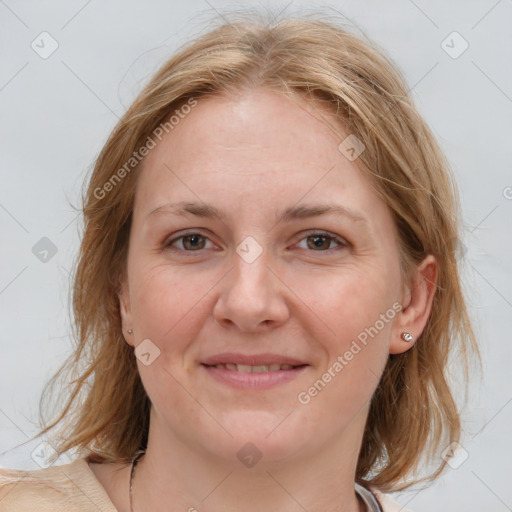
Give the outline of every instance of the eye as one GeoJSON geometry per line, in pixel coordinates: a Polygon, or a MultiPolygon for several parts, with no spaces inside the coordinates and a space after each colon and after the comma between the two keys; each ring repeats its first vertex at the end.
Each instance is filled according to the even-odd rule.
{"type": "Polygon", "coordinates": [[[330,234],[325,232],[314,232],[309,234],[300,241],[306,241],[306,247],[301,247],[303,248],[310,249],[317,252],[326,252],[334,248],[330,245],[334,242],[338,247],[348,247],[348,243],[343,239],[335,235],[330,234]]]}
{"type": "MultiPolygon", "coordinates": [[[[306,246],[300,248],[312,250],[316,252],[326,252],[337,249],[349,247],[349,243],[340,237],[326,232],[312,232],[300,240],[299,244],[306,240],[306,246]],[[333,243],[338,245],[333,247],[333,243]]],[[[164,247],[168,248],[174,251],[197,252],[207,248],[207,243],[213,243],[205,236],[196,232],[190,232],[164,242],[164,247]]]]}
{"type": "Polygon", "coordinates": [[[167,241],[164,244],[164,246],[176,250],[183,250],[189,252],[195,252],[201,250],[205,248],[206,244],[209,239],[199,233],[192,232],[167,241]]]}

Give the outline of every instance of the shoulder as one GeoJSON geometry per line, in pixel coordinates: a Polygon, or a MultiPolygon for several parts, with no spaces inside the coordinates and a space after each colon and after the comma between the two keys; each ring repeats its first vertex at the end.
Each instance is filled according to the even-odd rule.
{"type": "Polygon", "coordinates": [[[412,512],[396,501],[394,499],[390,494],[385,494],[375,487],[369,487],[382,508],[383,512],[412,512]]]}
{"type": "Polygon", "coordinates": [[[58,504],[66,494],[66,483],[57,467],[50,467],[46,469],[31,471],[27,470],[5,469],[0,469],[0,512],[18,511],[22,512],[35,509],[34,505],[37,504],[40,510],[50,510],[50,506],[58,504]]]}
{"type": "Polygon", "coordinates": [[[71,463],[58,466],[51,466],[45,469],[35,470],[0,469],[0,512],[85,512],[91,510],[91,504],[95,510],[103,512],[116,512],[106,493],[90,469],[85,459],[81,458],[71,463]]]}

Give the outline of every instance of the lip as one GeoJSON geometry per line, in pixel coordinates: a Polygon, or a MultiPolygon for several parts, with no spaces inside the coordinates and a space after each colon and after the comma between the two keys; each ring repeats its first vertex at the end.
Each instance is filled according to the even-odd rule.
{"type": "Polygon", "coordinates": [[[200,362],[204,365],[212,366],[212,365],[229,363],[236,364],[243,364],[252,366],[278,364],[282,365],[287,364],[294,366],[306,365],[309,363],[283,355],[268,353],[252,354],[254,355],[227,352],[214,355],[200,362]]]}
{"type": "Polygon", "coordinates": [[[201,367],[213,378],[222,383],[235,388],[242,389],[268,389],[291,381],[303,373],[310,365],[299,366],[288,370],[279,370],[260,373],[250,372],[240,372],[235,370],[231,370],[219,368],[202,364],[201,367]]]}
{"type": "Polygon", "coordinates": [[[238,389],[266,389],[289,382],[303,373],[310,365],[298,359],[283,355],[269,353],[251,354],[230,353],[221,353],[207,358],[201,363],[201,367],[213,378],[219,382],[238,389]],[[221,368],[217,368],[215,364],[226,364],[226,363],[256,366],[276,364],[296,366],[293,369],[264,372],[242,372],[221,368]]]}

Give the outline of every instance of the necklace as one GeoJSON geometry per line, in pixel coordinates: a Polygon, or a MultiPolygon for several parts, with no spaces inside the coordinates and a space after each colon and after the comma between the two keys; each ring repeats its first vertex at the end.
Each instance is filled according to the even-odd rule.
{"type": "Polygon", "coordinates": [[[133,481],[135,470],[135,468],[139,460],[145,453],[144,450],[136,455],[132,461],[130,475],[129,490],[130,512],[134,512],[133,510],[132,499],[133,485],[133,481]]]}
{"type": "MultiPolygon", "coordinates": [[[[360,485],[355,482],[355,490],[358,495],[362,500],[367,508],[367,512],[382,512],[382,508],[371,491],[360,485]]],[[[132,461],[130,475],[129,490],[130,512],[134,512],[133,509],[132,501],[133,483],[135,471],[136,466],[139,460],[145,453],[144,450],[136,455],[132,461]]]]}

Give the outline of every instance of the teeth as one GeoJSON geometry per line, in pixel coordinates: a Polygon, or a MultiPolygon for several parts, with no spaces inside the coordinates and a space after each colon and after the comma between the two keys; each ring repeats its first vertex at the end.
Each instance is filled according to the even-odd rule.
{"type": "Polygon", "coordinates": [[[261,365],[257,366],[253,366],[252,368],[252,372],[263,373],[263,372],[267,372],[269,371],[269,367],[265,365],[261,365]]]}
{"type": "Polygon", "coordinates": [[[276,371],[283,370],[291,370],[293,367],[293,365],[286,364],[256,365],[255,366],[240,364],[226,363],[224,364],[220,363],[215,365],[216,368],[229,370],[236,371],[244,373],[263,373],[276,371]]]}

